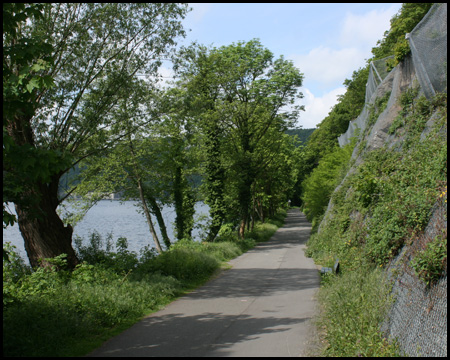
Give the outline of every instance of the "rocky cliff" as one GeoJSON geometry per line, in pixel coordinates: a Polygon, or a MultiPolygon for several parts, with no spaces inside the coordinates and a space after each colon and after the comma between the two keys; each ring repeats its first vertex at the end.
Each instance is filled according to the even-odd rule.
{"type": "Polygon", "coordinates": [[[353,262],[345,259],[358,246],[364,256],[383,268],[392,285],[393,302],[381,327],[385,335],[392,340],[396,339],[402,352],[410,356],[447,356],[447,178],[447,117],[446,88],[432,96],[426,97],[417,75],[417,64],[410,55],[389,73],[373,94],[362,114],[364,126],[352,134],[358,138],[347,175],[334,192],[318,231],[319,238],[338,231],[338,236],[329,239],[330,253],[343,258],[342,267],[353,262]]]}

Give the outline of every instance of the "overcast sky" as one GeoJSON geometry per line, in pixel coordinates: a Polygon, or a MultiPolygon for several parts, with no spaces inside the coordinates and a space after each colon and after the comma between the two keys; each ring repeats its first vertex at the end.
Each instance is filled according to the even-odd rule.
{"type": "MultiPolygon", "coordinates": [[[[252,3],[248,4],[238,3],[202,3],[189,5],[193,8],[183,22],[188,36],[180,43],[187,45],[193,41],[217,47],[243,41],[259,38],[263,46],[269,49],[277,58],[281,55],[293,61],[304,75],[304,81],[301,91],[304,96],[300,104],[305,105],[306,111],[302,112],[297,125],[307,128],[313,128],[325,118],[333,105],[337,103],[337,96],[345,92],[344,80],[351,77],[352,73],[365,65],[367,59],[372,57],[371,50],[390,27],[390,19],[401,9],[401,3],[328,4],[304,3],[252,3]]],[[[170,71],[164,69],[166,76],[170,71]]]]}

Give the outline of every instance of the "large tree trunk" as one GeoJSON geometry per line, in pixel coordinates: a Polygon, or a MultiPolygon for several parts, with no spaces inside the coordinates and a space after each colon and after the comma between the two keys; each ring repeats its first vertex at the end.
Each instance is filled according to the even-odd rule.
{"type": "Polygon", "coordinates": [[[72,234],[73,230],[70,225],[65,226],[56,211],[58,203],[57,194],[57,185],[59,177],[55,176],[50,184],[42,184],[36,185],[37,192],[30,192],[30,196],[40,201],[31,201],[28,205],[15,204],[19,227],[22,235],[29,260],[32,267],[45,266],[50,265],[44,259],[58,256],[64,253],[67,257],[68,267],[72,270],[79,262],[72,246],[72,234]]]}
{"type": "MultiPolygon", "coordinates": [[[[79,262],[72,247],[72,235],[73,229],[69,224],[66,228],[56,212],[57,206],[59,205],[58,192],[59,180],[63,173],[58,173],[53,175],[48,183],[42,183],[34,179],[25,179],[23,186],[24,188],[15,201],[15,205],[19,227],[22,235],[29,260],[32,267],[43,266],[49,265],[44,259],[66,254],[69,268],[74,268],[79,262]]],[[[29,146],[34,147],[34,141],[33,134],[30,123],[32,118],[28,116],[19,117],[17,115],[12,122],[7,123],[7,132],[18,146],[29,146]]],[[[23,113],[28,113],[24,109],[23,113]]]]}
{"type": "Polygon", "coordinates": [[[214,241],[225,219],[225,203],[224,199],[225,179],[225,170],[221,161],[220,137],[222,136],[219,128],[215,122],[211,129],[207,131],[207,137],[206,168],[207,172],[205,180],[207,193],[206,194],[206,202],[209,206],[210,210],[211,223],[206,240],[208,243],[214,241]]]}

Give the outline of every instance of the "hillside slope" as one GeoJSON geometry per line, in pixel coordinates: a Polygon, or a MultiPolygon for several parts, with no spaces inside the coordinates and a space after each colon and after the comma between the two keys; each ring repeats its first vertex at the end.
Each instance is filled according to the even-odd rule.
{"type": "MultiPolygon", "coordinates": [[[[324,328],[326,348],[325,353],[329,355],[366,356],[401,354],[412,356],[447,356],[447,113],[446,70],[443,86],[431,96],[422,84],[418,60],[409,55],[388,74],[370,97],[361,115],[364,126],[352,133],[357,139],[347,172],[333,193],[317,232],[308,243],[308,253],[319,264],[332,267],[337,257],[340,262],[340,276],[325,275],[321,294],[323,312],[321,324],[324,328]]],[[[435,63],[443,65],[439,59],[435,63]]]]}

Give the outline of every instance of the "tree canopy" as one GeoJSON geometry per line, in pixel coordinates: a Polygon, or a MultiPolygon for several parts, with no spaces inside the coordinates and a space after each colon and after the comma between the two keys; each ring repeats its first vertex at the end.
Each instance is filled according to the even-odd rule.
{"type": "Polygon", "coordinates": [[[216,234],[225,218],[225,196],[236,205],[230,208],[240,209],[235,216],[240,219],[240,233],[243,237],[245,226],[249,224],[254,185],[274,159],[274,154],[279,151],[280,141],[284,132],[297,118],[302,108],[293,106],[295,99],[303,97],[297,90],[302,85],[303,75],[293,64],[282,57],[275,59],[272,53],[261,44],[258,39],[212,49],[192,46],[183,51],[184,56],[178,68],[183,79],[180,83],[187,87],[190,105],[197,120],[197,125],[204,135],[204,145],[207,149],[205,187],[206,201],[210,207],[216,234]],[[292,106],[292,111],[282,111],[288,105],[292,106]]]}
{"type": "Polygon", "coordinates": [[[71,244],[72,226],[64,226],[55,209],[65,199],[58,196],[59,181],[62,175],[82,160],[112,146],[153,119],[151,101],[148,97],[152,90],[161,60],[175,44],[175,38],[185,34],[179,19],[184,17],[187,11],[187,4],[154,3],[146,4],[94,3],[75,4],[67,3],[37,4],[4,4],[4,59],[3,63],[4,105],[4,137],[7,141],[6,162],[8,176],[24,177],[23,168],[14,152],[18,146],[41,160],[27,163],[29,167],[39,164],[41,169],[51,169],[41,177],[33,177],[21,188],[8,189],[6,201],[14,201],[20,230],[25,240],[25,246],[32,265],[37,266],[40,258],[47,258],[66,253],[72,268],[77,262],[71,244]],[[123,123],[125,103],[136,110],[133,118],[123,123]],[[145,80],[137,74],[146,74],[145,80]]]}

